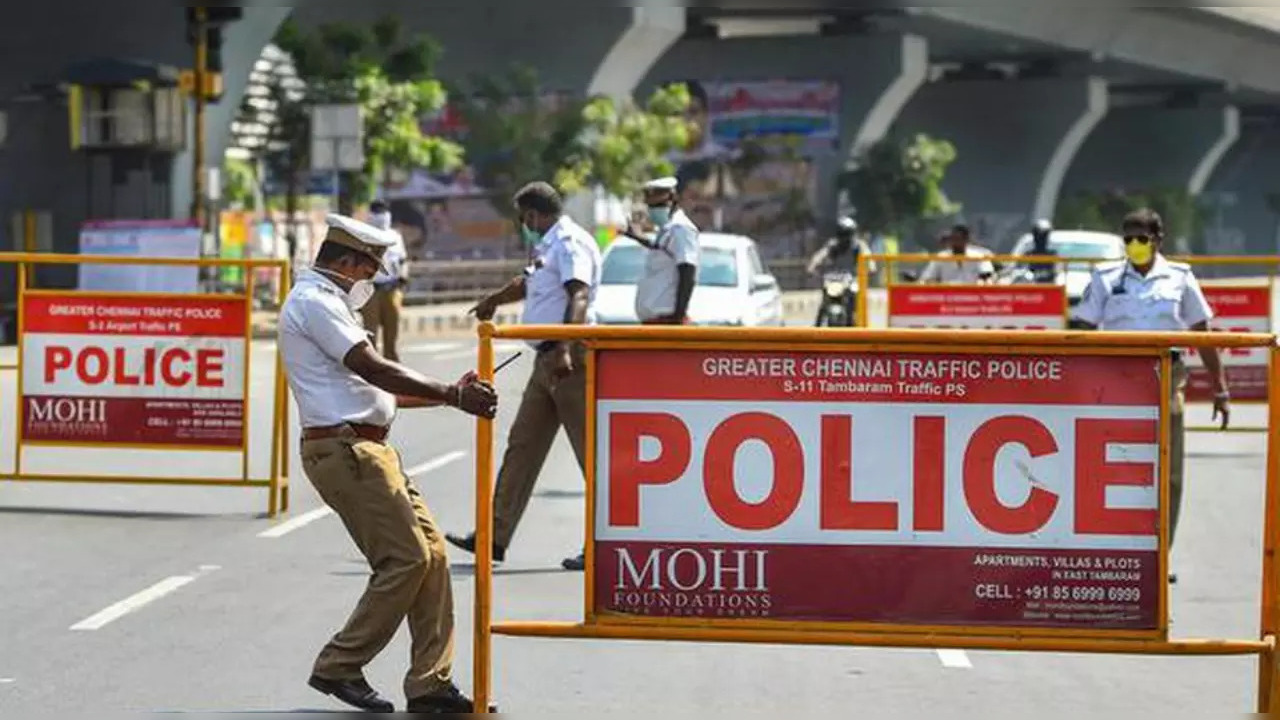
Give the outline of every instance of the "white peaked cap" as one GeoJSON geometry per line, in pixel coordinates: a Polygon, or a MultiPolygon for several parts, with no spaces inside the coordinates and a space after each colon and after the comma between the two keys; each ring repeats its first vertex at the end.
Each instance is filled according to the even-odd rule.
{"type": "Polygon", "coordinates": [[[335,214],[329,214],[326,219],[329,230],[325,238],[325,242],[332,242],[366,254],[382,264],[385,251],[396,244],[396,237],[390,230],[384,230],[346,216],[335,214]]]}
{"type": "Polygon", "coordinates": [[[649,191],[675,191],[678,187],[678,178],[669,176],[651,180],[643,186],[644,190],[649,191]]]}

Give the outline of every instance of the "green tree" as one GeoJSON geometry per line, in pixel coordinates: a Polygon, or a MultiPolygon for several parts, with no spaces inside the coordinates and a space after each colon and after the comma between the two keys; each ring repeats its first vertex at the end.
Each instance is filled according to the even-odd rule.
{"type": "Polygon", "coordinates": [[[1073,194],[1059,202],[1055,218],[1055,226],[1065,229],[1083,229],[1117,233],[1126,213],[1145,207],[1152,209],[1161,215],[1165,225],[1166,251],[1175,254],[1204,251],[1204,232],[1209,212],[1207,207],[1183,187],[1159,187],[1142,190],[1085,191],[1073,194]]]}
{"type": "Polygon", "coordinates": [[[463,144],[480,184],[492,191],[493,206],[504,215],[510,212],[510,196],[521,185],[534,179],[550,180],[562,193],[570,194],[598,186],[614,196],[628,197],[637,191],[641,182],[649,176],[675,172],[668,155],[687,143],[691,127],[686,117],[691,98],[684,84],[657,89],[643,105],[604,97],[578,98],[544,91],[534,70],[516,66],[505,73],[473,77],[469,83],[453,89],[450,94],[467,129],[463,144]]]}
{"type": "Polygon", "coordinates": [[[256,202],[258,179],[254,164],[249,161],[238,158],[226,158],[223,165],[221,181],[223,202],[229,206],[247,209],[254,209],[256,202]]]}
{"type": "Polygon", "coordinates": [[[918,133],[908,141],[887,137],[869,146],[858,155],[853,169],[842,173],[838,180],[838,186],[854,207],[859,224],[873,234],[896,236],[918,221],[951,215],[960,211],[961,206],[949,200],[942,187],[948,168],[956,160],[956,150],[950,142],[918,133]]]}
{"type": "MultiPolygon", "coordinates": [[[[456,143],[422,134],[420,119],[441,109],[447,99],[443,85],[432,77],[439,47],[425,34],[406,38],[396,17],[385,17],[370,27],[330,23],[307,32],[291,20],[283,23],[274,42],[291,57],[303,90],[298,107],[307,108],[329,103],[357,103],[364,119],[364,167],[360,172],[342,174],[339,210],[349,214],[356,203],[370,200],[389,168],[448,170],[460,164],[463,150],[456,143]]],[[[309,119],[304,130],[290,124],[291,165],[296,169],[307,167],[309,119]]]]}

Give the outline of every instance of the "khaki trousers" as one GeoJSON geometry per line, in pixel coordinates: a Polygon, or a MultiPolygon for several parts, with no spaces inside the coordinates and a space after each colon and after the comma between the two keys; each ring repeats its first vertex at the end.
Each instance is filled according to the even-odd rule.
{"type": "Polygon", "coordinates": [[[1189,375],[1186,365],[1179,361],[1174,363],[1171,381],[1170,428],[1170,521],[1169,543],[1171,549],[1176,534],[1182,501],[1184,482],[1184,448],[1185,426],[1184,418],[1185,392],[1189,375]]]}
{"type": "Polygon", "coordinates": [[[368,302],[361,310],[364,328],[374,335],[374,348],[381,347],[381,354],[388,359],[399,362],[398,339],[403,301],[403,291],[394,285],[386,288],[378,288],[368,302]]]}
{"type": "Polygon", "coordinates": [[[442,535],[421,495],[403,473],[399,454],[387,444],[364,440],[352,433],[336,438],[302,442],[302,467],[324,501],[337,513],[373,571],[364,594],[346,624],[322,650],[314,666],[314,674],[331,681],[362,678],[362,670],[388,643],[407,617],[412,643],[411,664],[403,686],[408,699],[432,694],[451,682],[454,641],[453,599],[449,567],[442,535]]]}
{"type": "Polygon", "coordinates": [[[559,429],[562,425],[585,476],[585,392],[586,388],[585,349],[574,348],[574,373],[558,381],[553,374],[554,353],[540,353],[536,358],[534,367],[523,394],[517,415],[509,433],[507,446],[498,475],[494,495],[494,542],[504,548],[508,547],[531,498],[535,484],[559,429]]]}

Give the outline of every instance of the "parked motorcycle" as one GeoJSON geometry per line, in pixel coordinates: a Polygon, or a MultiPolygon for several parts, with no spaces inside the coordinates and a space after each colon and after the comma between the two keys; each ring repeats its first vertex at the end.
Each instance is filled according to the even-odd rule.
{"type": "Polygon", "coordinates": [[[853,310],[856,306],[857,293],[859,289],[857,280],[852,272],[827,272],[822,279],[822,299],[817,322],[817,327],[852,327],[856,323],[853,310]]]}

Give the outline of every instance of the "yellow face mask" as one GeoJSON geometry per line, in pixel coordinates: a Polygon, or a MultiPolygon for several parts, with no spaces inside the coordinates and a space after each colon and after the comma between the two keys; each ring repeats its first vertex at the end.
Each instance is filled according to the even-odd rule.
{"type": "Polygon", "coordinates": [[[1126,237],[1125,251],[1128,259],[1134,266],[1145,266],[1151,262],[1154,256],[1154,245],[1150,238],[1135,239],[1130,237],[1126,237]]]}

